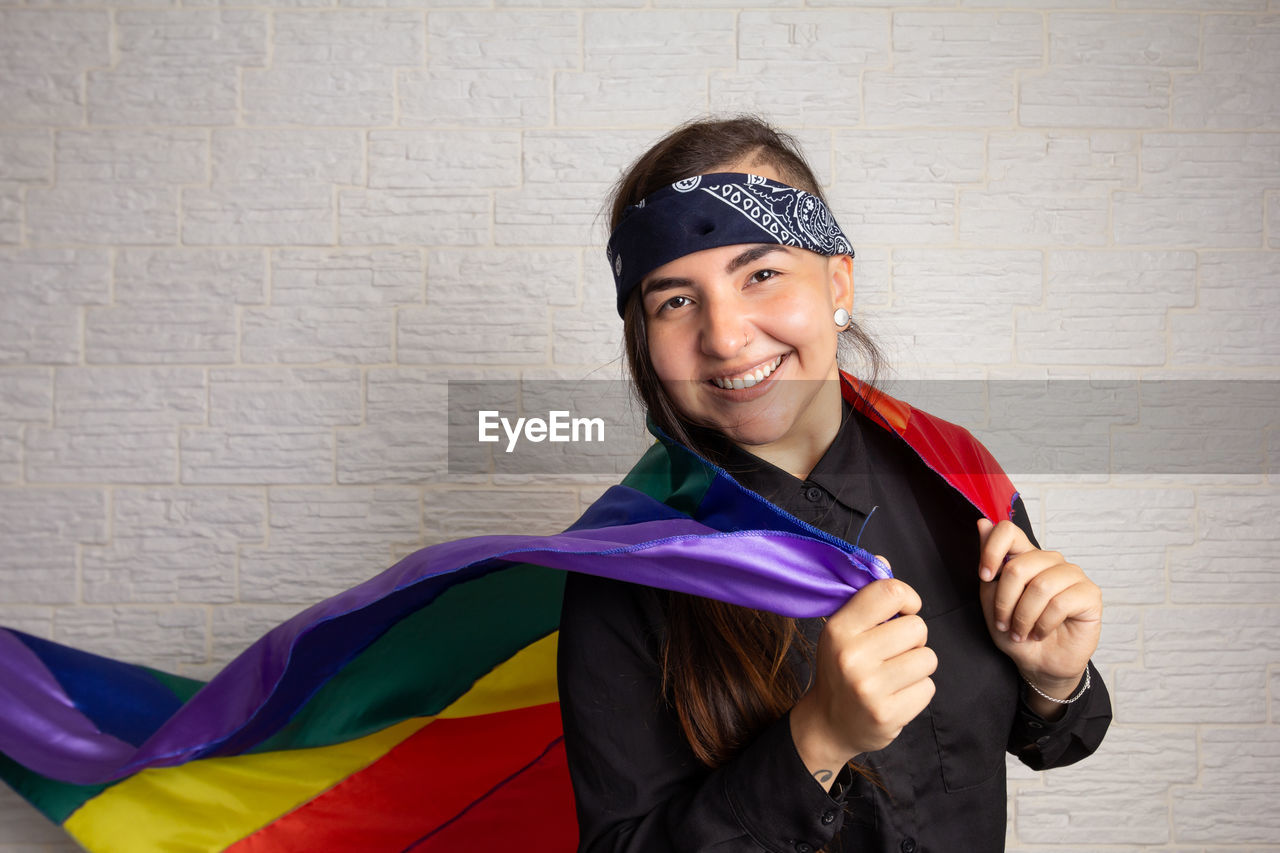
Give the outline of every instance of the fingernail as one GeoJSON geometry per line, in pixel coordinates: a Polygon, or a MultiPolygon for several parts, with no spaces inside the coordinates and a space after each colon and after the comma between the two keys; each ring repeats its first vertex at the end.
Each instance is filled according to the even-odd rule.
{"type": "Polygon", "coordinates": [[[1013,642],[1018,643],[1022,642],[1022,637],[1016,633],[1012,633],[1010,636],[1013,642]]]}
{"type": "Polygon", "coordinates": [[[990,581],[994,573],[992,569],[983,566],[980,570],[980,576],[983,581],[990,581]]]}
{"type": "Polygon", "coordinates": [[[998,631],[1003,632],[1007,631],[1008,627],[1006,623],[1002,622],[996,622],[996,627],[998,631]]]}

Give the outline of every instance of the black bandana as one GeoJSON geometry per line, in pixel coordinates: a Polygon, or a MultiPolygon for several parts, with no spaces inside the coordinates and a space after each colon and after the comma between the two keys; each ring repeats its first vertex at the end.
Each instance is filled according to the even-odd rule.
{"type": "Polygon", "coordinates": [[[687,178],[656,191],[637,204],[628,206],[609,240],[606,253],[615,278],[618,312],[621,317],[627,297],[649,272],[673,260],[700,250],[738,244],[772,243],[803,248],[822,255],[853,254],[852,246],[821,199],[807,192],[759,176],[742,173],[714,173],[687,178]]]}

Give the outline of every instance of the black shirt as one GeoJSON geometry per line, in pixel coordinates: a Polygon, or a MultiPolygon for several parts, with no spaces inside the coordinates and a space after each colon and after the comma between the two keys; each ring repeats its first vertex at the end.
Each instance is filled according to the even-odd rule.
{"type": "MultiPolygon", "coordinates": [[[[717,445],[723,467],[740,482],[802,520],[888,559],[895,574],[920,593],[931,647],[939,658],[932,703],[887,748],[857,758],[876,780],[844,770],[830,793],[811,777],[795,749],[787,714],[765,729],[725,765],[711,771],[694,758],[673,711],[662,696],[660,658],[666,593],[641,586],[574,573],[567,579],[559,643],[559,684],[567,754],[578,810],[582,851],[819,851],[999,851],[1004,849],[1006,817],[1005,751],[1009,750],[1034,769],[1066,765],[1089,755],[1100,742],[1112,716],[1102,677],[1091,666],[1092,688],[1059,719],[1049,723],[1029,709],[1016,667],[991,642],[978,601],[978,510],[927,467],[903,441],[845,403],[843,424],[829,449],[804,481],[722,439],[717,445]]],[[[1014,519],[1035,543],[1021,499],[1016,500],[1014,519]]],[[[823,620],[803,619],[802,632],[816,644],[823,620]]],[[[807,661],[795,657],[803,685],[811,678],[807,661]]]]}

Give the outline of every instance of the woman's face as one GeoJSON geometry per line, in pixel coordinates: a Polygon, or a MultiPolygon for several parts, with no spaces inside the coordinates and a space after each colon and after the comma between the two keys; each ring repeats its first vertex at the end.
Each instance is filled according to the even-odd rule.
{"type": "MultiPolygon", "coordinates": [[[[686,419],[715,429],[757,455],[803,477],[834,438],[840,419],[840,396],[836,358],[838,329],[833,320],[834,309],[852,305],[852,260],[847,256],[826,257],[806,250],[772,244],[747,244],[708,249],[683,256],[651,272],[640,285],[650,359],[673,404],[686,419]]],[[[748,171],[778,180],[770,171],[754,165],[748,171]]]]}

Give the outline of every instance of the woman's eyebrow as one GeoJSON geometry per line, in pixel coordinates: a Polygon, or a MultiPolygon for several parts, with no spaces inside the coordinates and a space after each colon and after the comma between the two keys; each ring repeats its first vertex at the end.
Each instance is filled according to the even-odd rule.
{"type": "Polygon", "coordinates": [[[771,253],[780,251],[785,253],[789,253],[785,246],[778,244],[761,244],[745,251],[734,258],[725,266],[725,273],[732,273],[744,266],[753,262],[771,253]]]}
{"type": "MultiPolygon", "coordinates": [[[[786,246],[778,244],[760,244],[744,251],[729,261],[725,268],[726,274],[730,274],[747,265],[769,254],[776,252],[790,253],[786,246]]],[[[692,286],[692,280],[679,277],[665,277],[641,283],[641,298],[660,291],[681,287],[692,286]]]]}

